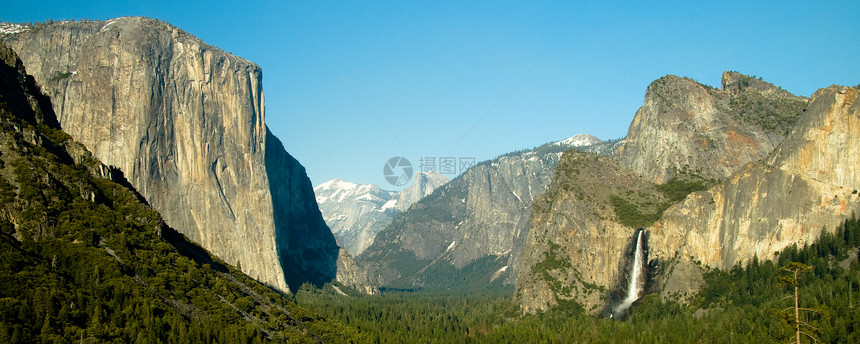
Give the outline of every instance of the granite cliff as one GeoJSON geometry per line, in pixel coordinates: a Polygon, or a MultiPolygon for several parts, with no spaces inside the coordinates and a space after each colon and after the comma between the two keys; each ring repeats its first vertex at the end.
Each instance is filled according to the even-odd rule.
{"type": "Polygon", "coordinates": [[[194,334],[213,342],[249,342],[258,341],[319,342],[321,337],[348,338],[356,332],[338,331],[345,326],[317,317],[308,317],[309,311],[222,261],[169,227],[130,185],[121,171],[101,163],[81,144],[59,129],[51,103],[11,49],[0,40],[0,297],[3,301],[0,340],[4,343],[41,342],[176,342],[175,334],[194,334]]]}
{"type": "Polygon", "coordinates": [[[631,123],[624,143],[616,153],[616,158],[622,166],[642,175],[648,180],[661,184],[666,182],[679,172],[691,172],[708,179],[722,180],[745,164],[764,158],[779,144],[794,124],[806,101],[759,79],[732,72],[724,72],[722,79],[722,89],[715,89],[690,79],[669,75],[655,81],[647,88],[643,105],[636,113],[631,123]]]}
{"type": "Polygon", "coordinates": [[[335,278],[339,250],[314,201],[312,187],[302,166],[286,152],[281,144],[266,128],[261,68],[257,65],[208,45],[182,30],[160,21],[145,18],[125,17],[108,21],[64,22],[29,27],[19,32],[0,36],[18,52],[30,72],[52,100],[60,124],[65,131],[88,147],[98,159],[123,171],[130,182],[163,217],[167,223],[229,263],[241,265],[245,273],[283,291],[288,291],[303,282],[323,283],[335,278]]]}
{"type": "MultiPolygon", "coordinates": [[[[836,211],[815,212],[812,204],[824,204],[823,193],[812,192],[796,177],[767,172],[766,160],[798,148],[788,148],[819,108],[798,97],[761,80],[732,72],[723,73],[722,89],[714,89],[689,79],[667,76],[657,80],[648,87],[643,107],[638,110],[626,137],[610,160],[573,152],[565,153],[557,168],[552,184],[533,206],[529,234],[520,263],[516,297],[525,312],[545,310],[565,300],[573,300],[585,305],[590,312],[608,311],[608,306],[617,299],[626,279],[636,229],[644,227],[650,261],[651,290],[684,297],[696,291],[702,278],[697,263],[724,268],[768,251],[768,257],[788,242],[813,240],[818,232],[804,228],[805,234],[787,237],[782,241],[773,234],[779,226],[814,213],[806,223],[831,226],[839,221],[836,211]],[[771,194],[781,193],[786,198],[767,207],[758,202],[758,193],[771,194]],[[731,206],[726,205],[720,190],[731,190],[731,206]],[[730,215],[721,210],[727,208],[735,209],[730,215]],[[759,228],[750,234],[751,223],[759,228]],[[711,214],[713,208],[722,209],[711,214]]],[[[820,137],[800,140],[805,143],[824,140],[820,137]]],[[[847,196],[842,189],[839,197],[847,196]]]]}
{"type": "MultiPolygon", "coordinates": [[[[684,267],[685,262],[695,262],[707,267],[727,269],[738,263],[744,264],[752,258],[771,259],[786,246],[811,242],[819,237],[822,230],[833,231],[839,223],[855,212],[860,211],[860,197],[856,190],[860,189],[860,106],[856,101],[859,92],[856,88],[832,86],[817,91],[792,132],[768,158],[746,165],[725,182],[703,192],[693,193],[682,202],[667,210],[662,219],[649,228],[652,254],[657,258],[684,267]]],[[[690,287],[687,278],[675,275],[675,270],[670,268],[661,287],[663,296],[687,296],[695,291],[695,283],[690,287]]]]}
{"type": "Polygon", "coordinates": [[[656,186],[622,167],[610,158],[569,150],[561,158],[550,186],[532,205],[528,236],[519,262],[516,297],[523,310],[530,313],[551,308],[563,300],[572,300],[584,305],[588,311],[595,312],[606,303],[610,292],[618,281],[618,272],[629,254],[626,249],[636,228],[625,220],[631,210],[651,214],[658,213],[668,199],[656,186]]]}

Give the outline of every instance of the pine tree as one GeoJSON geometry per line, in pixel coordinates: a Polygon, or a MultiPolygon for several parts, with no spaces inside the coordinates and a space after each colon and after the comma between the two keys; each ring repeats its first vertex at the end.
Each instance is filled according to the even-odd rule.
{"type": "Polygon", "coordinates": [[[789,272],[791,275],[780,277],[780,281],[786,284],[790,284],[794,286],[794,297],[795,303],[793,307],[786,308],[786,310],[794,309],[794,323],[796,330],[796,340],[797,344],[801,343],[801,333],[815,342],[820,343],[818,339],[811,334],[801,329],[801,326],[816,330],[818,329],[805,322],[800,320],[800,312],[803,311],[817,312],[816,310],[799,307],[799,274],[810,270],[814,267],[808,265],[796,262],[790,262],[790,263],[782,267],[781,270],[789,272]]]}

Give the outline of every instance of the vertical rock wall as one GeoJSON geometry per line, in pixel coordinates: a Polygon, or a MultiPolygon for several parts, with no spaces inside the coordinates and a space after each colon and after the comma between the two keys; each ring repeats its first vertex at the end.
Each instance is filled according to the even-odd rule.
{"type": "Polygon", "coordinates": [[[286,292],[304,282],[327,282],[335,277],[338,248],[315,203],[311,186],[303,167],[288,154],[280,143],[266,128],[261,67],[204,43],[195,37],[164,22],[143,18],[125,17],[103,22],[59,22],[31,27],[25,32],[0,36],[18,52],[28,69],[52,100],[60,123],[63,129],[90,149],[99,160],[121,169],[132,184],[163,216],[167,223],[229,263],[239,263],[247,274],[286,292]]]}
{"type": "Polygon", "coordinates": [[[860,186],[860,106],[857,102],[858,90],[850,87],[833,86],[817,91],[794,130],[767,159],[746,166],[724,183],[704,192],[694,193],[683,202],[671,208],[651,229],[652,252],[668,260],[677,254],[680,258],[699,262],[708,266],[727,269],[739,262],[744,263],[755,256],[761,259],[770,259],[787,245],[811,242],[818,238],[822,229],[832,230],[854,212],[860,210],[860,196],[856,191],[860,186]]]}

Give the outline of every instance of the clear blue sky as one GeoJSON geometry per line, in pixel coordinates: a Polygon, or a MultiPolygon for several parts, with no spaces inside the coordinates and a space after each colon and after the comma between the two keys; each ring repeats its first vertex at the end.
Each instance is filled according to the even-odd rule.
{"type": "Polygon", "coordinates": [[[817,89],[834,84],[855,85],[860,83],[860,49],[856,34],[860,19],[860,1],[846,1],[729,1],[625,2],[617,3],[562,1],[553,2],[447,1],[347,2],[323,1],[222,3],[215,1],[188,2],[146,1],[123,4],[113,1],[1,2],[0,20],[19,22],[68,19],[104,19],[127,15],[146,16],[165,20],[214,45],[256,63],[263,67],[268,125],[306,169],[315,185],[334,178],[388,186],[381,171],[387,158],[401,154],[417,165],[419,157],[475,157],[479,162],[513,150],[532,147],[583,132],[607,139],[623,137],[649,83],[666,74],[684,75],[717,87],[723,70],[733,70],[759,76],[795,94],[809,96],[817,89]]]}

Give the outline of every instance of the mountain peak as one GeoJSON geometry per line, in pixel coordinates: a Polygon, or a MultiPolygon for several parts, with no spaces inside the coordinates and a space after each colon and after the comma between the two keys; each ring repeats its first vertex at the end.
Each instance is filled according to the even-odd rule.
{"type": "Polygon", "coordinates": [[[706,178],[719,180],[727,177],[739,167],[767,156],[784,137],[796,121],[806,101],[764,81],[734,72],[725,72],[723,76],[722,91],[697,82],[692,79],[668,75],[652,82],[647,89],[643,105],[637,112],[629,128],[624,145],[615,153],[622,165],[644,175],[653,182],[665,183],[680,171],[687,170],[706,178]]]}
{"type": "Polygon", "coordinates": [[[322,190],[326,190],[338,188],[339,189],[356,187],[358,184],[350,182],[345,181],[342,179],[337,178],[325,182],[314,187],[314,192],[318,192],[322,190]]]}
{"type": "Polygon", "coordinates": [[[449,180],[449,178],[443,174],[436,172],[431,171],[427,172],[421,171],[416,173],[413,183],[418,182],[426,182],[431,181],[440,182],[443,184],[449,180]]]}
{"type": "Polygon", "coordinates": [[[795,96],[771,83],[764,81],[759,77],[746,75],[733,71],[725,71],[722,76],[721,81],[721,89],[724,91],[734,95],[738,94],[746,90],[752,91],[766,95],[772,95],[788,97],[793,97],[795,96]]]}
{"type": "Polygon", "coordinates": [[[448,182],[449,180],[445,175],[435,172],[418,172],[413,179],[412,183],[406,188],[401,191],[397,204],[398,209],[405,212],[412,204],[429,195],[437,188],[448,182]]]}
{"type": "Polygon", "coordinates": [[[358,184],[353,182],[345,181],[341,179],[333,179],[316,186],[314,189],[315,196],[319,204],[330,202],[342,202],[345,200],[366,200],[371,201],[386,200],[390,197],[391,192],[381,190],[376,184],[358,184]]]}
{"type": "Polygon", "coordinates": [[[588,146],[596,144],[603,142],[603,141],[596,137],[588,134],[580,133],[566,139],[554,143],[552,144],[562,146],[581,147],[588,146]]]}

